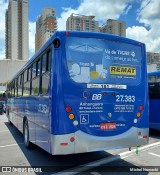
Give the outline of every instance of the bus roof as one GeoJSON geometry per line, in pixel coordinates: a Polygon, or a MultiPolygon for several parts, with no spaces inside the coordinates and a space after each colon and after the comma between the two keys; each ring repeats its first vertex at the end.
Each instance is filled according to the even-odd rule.
{"type": "Polygon", "coordinates": [[[123,37],[110,34],[103,33],[97,32],[92,32],[76,31],[56,31],[46,42],[34,55],[17,73],[12,79],[16,78],[18,75],[22,73],[22,71],[28,67],[29,67],[30,64],[40,55],[53,43],[54,39],[62,34],[68,33],[70,35],[68,36],[85,37],[94,37],[92,38],[96,37],[98,38],[111,40],[116,41],[120,41],[131,44],[136,45],[142,46],[143,45],[144,47],[144,43],[136,41],[137,40],[134,40],[123,37]]]}
{"type": "Polygon", "coordinates": [[[155,71],[154,72],[150,72],[147,74],[151,76],[154,75],[160,75],[160,71],[155,71]]]}

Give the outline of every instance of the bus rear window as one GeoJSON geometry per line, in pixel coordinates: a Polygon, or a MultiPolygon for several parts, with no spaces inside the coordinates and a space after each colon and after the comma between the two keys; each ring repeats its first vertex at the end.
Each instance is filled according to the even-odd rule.
{"type": "Polygon", "coordinates": [[[67,64],[70,78],[75,82],[80,83],[112,83],[117,84],[134,85],[138,85],[141,80],[141,58],[142,60],[141,51],[141,47],[134,45],[121,42],[105,40],[104,39],[88,38],[68,37],[67,35],[66,40],[66,50],[67,64]]]}

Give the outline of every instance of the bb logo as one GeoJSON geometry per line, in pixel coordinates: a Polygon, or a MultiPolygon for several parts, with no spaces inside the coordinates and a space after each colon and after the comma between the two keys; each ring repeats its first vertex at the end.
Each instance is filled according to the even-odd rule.
{"type": "Polygon", "coordinates": [[[102,94],[93,94],[92,96],[92,100],[101,100],[102,96],[102,94]]]}

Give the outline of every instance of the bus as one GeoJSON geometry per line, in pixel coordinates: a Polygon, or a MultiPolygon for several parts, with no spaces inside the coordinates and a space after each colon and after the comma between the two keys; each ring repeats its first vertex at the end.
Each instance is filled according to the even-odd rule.
{"type": "Polygon", "coordinates": [[[4,94],[5,92],[0,90],[0,115],[2,115],[5,111],[5,101],[4,94]]]}
{"type": "Polygon", "coordinates": [[[0,91],[0,100],[1,102],[5,102],[5,91],[1,90],[0,91]]]}
{"type": "Polygon", "coordinates": [[[152,72],[148,73],[148,79],[149,95],[149,128],[160,130],[160,119],[159,115],[160,111],[160,71],[154,71],[156,72],[152,72]]]}
{"type": "Polygon", "coordinates": [[[6,88],[6,84],[2,83],[0,83],[0,114],[2,114],[6,112],[6,103],[5,94],[6,88]]]}
{"type": "Polygon", "coordinates": [[[57,31],[21,69],[17,73],[10,82],[7,87],[7,114],[9,122],[15,125],[19,131],[23,133],[25,146],[29,148],[32,143],[37,145],[53,155],[83,153],[111,149],[140,146],[148,143],[149,124],[148,111],[148,79],[146,69],[146,57],[145,44],[129,39],[112,35],[95,32],[61,31],[57,31]]]}

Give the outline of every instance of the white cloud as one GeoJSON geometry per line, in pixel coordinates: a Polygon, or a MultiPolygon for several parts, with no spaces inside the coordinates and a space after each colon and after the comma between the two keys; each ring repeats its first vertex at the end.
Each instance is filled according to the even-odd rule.
{"type": "Polygon", "coordinates": [[[160,39],[159,34],[156,38],[155,33],[155,29],[151,28],[153,29],[148,30],[144,27],[138,26],[135,26],[127,28],[126,33],[127,33],[127,37],[144,43],[146,44],[146,48],[147,52],[160,52],[160,39]]]}
{"type": "Polygon", "coordinates": [[[126,11],[124,13],[126,16],[131,9],[132,9],[132,5],[129,5],[126,9],[126,11]]]}
{"type": "Polygon", "coordinates": [[[36,22],[29,22],[29,58],[31,58],[35,52],[35,36],[36,28],[35,30],[36,26],[35,28],[36,24],[36,22]]]}
{"type": "Polygon", "coordinates": [[[4,59],[5,57],[5,14],[7,7],[7,2],[6,4],[5,0],[0,0],[0,59],[4,59]]]}
{"type": "MultiPolygon", "coordinates": [[[[137,20],[145,25],[144,27],[140,26],[133,26],[129,28],[127,28],[127,37],[140,41],[145,43],[147,47],[147,51],[160,52],[160,38],[160,29],[159,31],[160,25],[160,11],[159,9],[160,5],[160,1],[154,0],[142,0],[140,4],[140,8],[137,12],[137,20]],[[150,29],[147,29],[149,25],[150,29]]],[[[113,0],[82,0],[80,5],[77,9],[67,8],[63,8],[63,11],[60,18],[58,18],[58,30],[66,30],[66,21],[67,19],[72,13],[84,15],[94,15],[96,18],[101,24],[105,22],[109,18],[113,19],[117,19],[123,14],[127,14],[132,7],[132,2],[134,2],[134,0],[117,0],[115,4],[113,0]]],[[[7,5],[6,0],[0,0],[0,59],[6,58],[5,57],[5,12],[7,8],[7,5]]],[[[29,57],[30,57],[34,54],[35,44],[35,22],[29,22],[29,57]]]]}
{"type": "Polygon", "coordinates": [[[160,1],[154,0],[146,0],[142,1],[140,8],[138,12],[138,16],[137,20],[141,23],[142,23],[146,26],[148,26],[151,28],[147,30],[145,27],[136,26],[136,27],[134,26],[127,29],[127,37],[143,42],[146,44],[147,51],[150,52],[160,52],[160,19],[160,11],[159,9],[160,5],[160,1]]]}
{"type": "Polygon", "coordinates": [[[72,13],[76,13],[76,10],[69,8],[64,8],[62,13],[61,14],[61,18],[57,18],[58,24],[58,30],[63,31],[61,30],[66,30],[66,23],[67,19],[72,13]]]}
{"type": "Polygon", "coordinates": [[[102,20],[107,20],[109,18],[118,19],[120,15],[121,14],[123,13],[125,9],[128,5],[128,3],[132,1],[133,0],[120,0],[115,2],[117,3],[113,3],[113,0],[100,0],[96,1],[90,0],[84,0],[83,2],[78,9],[78,13],[86,15],[95,15],[97,20],[101,21],[102,20]]]}
{"type": "Polygon", "coordinates": [[[65,9],[64,10],[61,15],[61,18],[58,19],[58,29],[61,30],[65,30],[66,28],[66,21],[67,19],[72,13],[84,15],[92,15],[96,17],[96,20],[104,22],[106,22],[106,20],[110,18],[114,19],[118,19],[121,14],[125,13],[126,9],[127,8],[129,3],[133,1],[134,0],[119,0],[115,2],[117,3],[112,3],[115,1],[111,0],[83,0],[79,7],[77,9],[73,9],[69,8],[65,9]]]}
{"type": "Polygon", "coordinates": [[[160,23],[160,9],[159,11],[160,5],[160,1],[154,0],[149,0],[151,1],[147,0],[148,1],[144,0],[141,5],[138,15],[138,16],[137,20],[138,19],[140,23],[143,23],[147,25],[154,25],[158,23],[159,26],[160,23]]]}
{"type": "MultiPolygon", "coordinates": [[[[134,26],[127,29],[126,34],[127,32],[127,37],[143,42],[146,44],[147,51],[156,52],[160,52],[160,40],[158,36],[160,36],[160,29],[159,31],[160,25],[160,11],[159,9],[160,5],[160,1],[154,0],[141,0],[143,1],[139,1],[140,5],[140,7],[137,11],[137,19],[140,23],[144,24],[144,27],[140,26],[134,26]],[[150,27],[150,29],[147,28],[150,27]]],[[[98,21],[104,22],[108,19],[110,18],[114,19],[118,19],[122,13],[126,15],[132,7],[131,2],[134,2],[131,0],[120,0],[115,2],[114,4],[112,0],[99,0],[95,1],[91,0],[83,0],[79,7],[76,9],[72,9],[70,8],[64,9],[61,15],[61,18],[58,19],[58,29],[61,30],[65,30],[66,28],[66,21],[67,19],[71,14],[72,13],[84,15],[94,15],[98,21]]]]}

